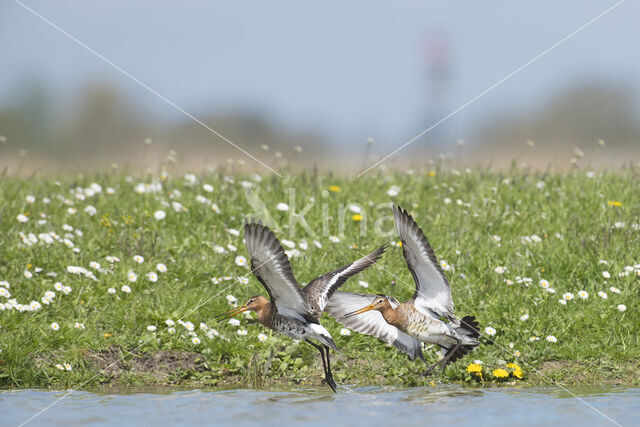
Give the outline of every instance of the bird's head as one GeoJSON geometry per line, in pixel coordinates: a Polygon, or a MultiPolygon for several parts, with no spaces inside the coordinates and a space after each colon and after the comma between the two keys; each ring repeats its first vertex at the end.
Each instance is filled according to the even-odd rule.
{"type": "Polygon", "coordinates": [[[394,309],[390,301],[389,297],[379,294],[373,300],[370,304],[366,306],[352,312],[345,314],[344,318],[345,317],[349,317],[364,313],[373,310],[384,312],[390,309],[394,309]]]}
{"type": "Polygon", "coordinates": [[[264,296],[258,295],[249,298],[245,304],[222,314],[217,316],[218,320],[223,320],[229,318],[246,311],[254,311],[258,312],[265,308],[265,306],[270,302],[264,296]]]}

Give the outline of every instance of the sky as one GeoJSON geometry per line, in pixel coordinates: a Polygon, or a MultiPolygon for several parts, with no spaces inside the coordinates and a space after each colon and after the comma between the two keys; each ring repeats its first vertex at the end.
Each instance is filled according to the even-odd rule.
{"type": "MultiPolygon", "coordinates": [[[[267,114],[275,123],[295,129],[316,129],[336,140],[363,141],[369,136],[391,147],[403,143],[452,110],[456,109],[615,4],[617,1],[460,1],[456,2],[414,1],[333,1],[313,2],[287,1],[205,1],[173,2],[155,0],[95,2],[30,0],[22,2],[194,116],[212,111],[249,109],[267,114]],[[429,47],[439,43],[447,45],[447,79],[441,94],[435,97],[429,78],[429,47]]],[[[640,2],[626,1],[458,113],[446,125],[453,136],[473,140],[473,131],[486,120],[495,120],[496,112],[528,109],[541,104],[560,91],[581,80],[597,79],[627,83],[633,91],[640,89],[640,58],[638,54],[640,2]]],[[[48,86],[61,104],[75,97],[90,82],[103,81],[114,85],[150,115],[170,121],[183,121],[186,116],[12,0],[0,2],[0,105],[21,96],[16,89],[25,76],[34,76],[48,86]]]]}

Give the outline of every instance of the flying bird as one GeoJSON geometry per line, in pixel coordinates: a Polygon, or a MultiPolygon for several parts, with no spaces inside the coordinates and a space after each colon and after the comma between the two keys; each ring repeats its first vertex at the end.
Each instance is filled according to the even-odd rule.
{"type": "Polygon", "coordinates": [[[269,298],[259,295],[249,298],[246,304],[218,316],[221,320],[231,317],[248,310],[257,312],[259,323],[279,333],[297,340],[303,340],[318,349],[321,355],[326,383],[336,392],[337,387],[331,372],[329,349],[338,350],[329,332],[320,324],[319,319],[329,299],[350,277],[364,270],[378,260],[384,251],[384,245],[370,254],[352,263],[318,277],[302,288],[294,277],[289,260],[280,243],[271,230],[260,222],[246,222],[244,227],[246,244],[250,258],[252,272],[267,291],[269,298]]]}
{"type": "Polygon", "coordinates": [[[406,211],[394,205],[393,209],[396,228],[401,239],[404,259],[415,283],[416,288],[413,296],[409,301],[402,303],[390,296],[342,292],[337,292],[331,299],[325,309],[329,316],[345,326],[358,332],[374,336],[394,346],[408,355],[413,360],[419,358],[426,363],[421,348],[421,342],[441,346],[443,358],[428,368],[424,375],[431,373],[439,364],[444,372],[446,365],[463,357],[479,344],[479,325],[474,316],[468,316],[458,319],[454,313],[454,306],[450,286],[423,231],[406,211]]]}

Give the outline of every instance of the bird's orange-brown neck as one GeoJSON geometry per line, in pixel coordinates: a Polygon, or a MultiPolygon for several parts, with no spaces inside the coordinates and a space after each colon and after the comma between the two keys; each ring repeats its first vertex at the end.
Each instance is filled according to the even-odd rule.
{"type": "Polygon", "coordinates": [[[270,320],[272,312],[271,303],[265,299],[260,301],[256,304],[257,306],[255,310],[257,314],[259,323],[265,326],[270,327],[271,322],[270,320]]]}
{"type": "Polygon", "coordinates": [[[383,317],[387,323],[391,325],[396,327],[401,330],[404,331],[407,324],[407,318],[406,314],[402,308],[402,304],[395,309],[389,304],[379,309],[383,317]]]}

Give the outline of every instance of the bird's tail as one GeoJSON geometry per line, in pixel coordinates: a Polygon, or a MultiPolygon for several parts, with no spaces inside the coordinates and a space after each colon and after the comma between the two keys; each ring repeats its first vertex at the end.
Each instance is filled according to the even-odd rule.
{"type": "Polygon", "coordinates": [[[338,352],[338,349],[330,334],[324,327],[319,324],[310,323],[308,326],[312,333],[310,337],[315,339],[332,349],[338,352]]]}
{"type": "MultiPolygon", "coordinates": [[[[455,352],[449,359],[448,363],[452,363],[468,354],[471,350],[481,344],[480,343],[477,338],[480,337],[479,324],[474,316],[465,316],[460,320],[459,325],[455,329],[458,334],[462,337],[462,342],[455,352]]],[[[456,346],[455,345],[446,349],[445,357],[449,355],[452,350],[453,352],[456,346]]]]}

